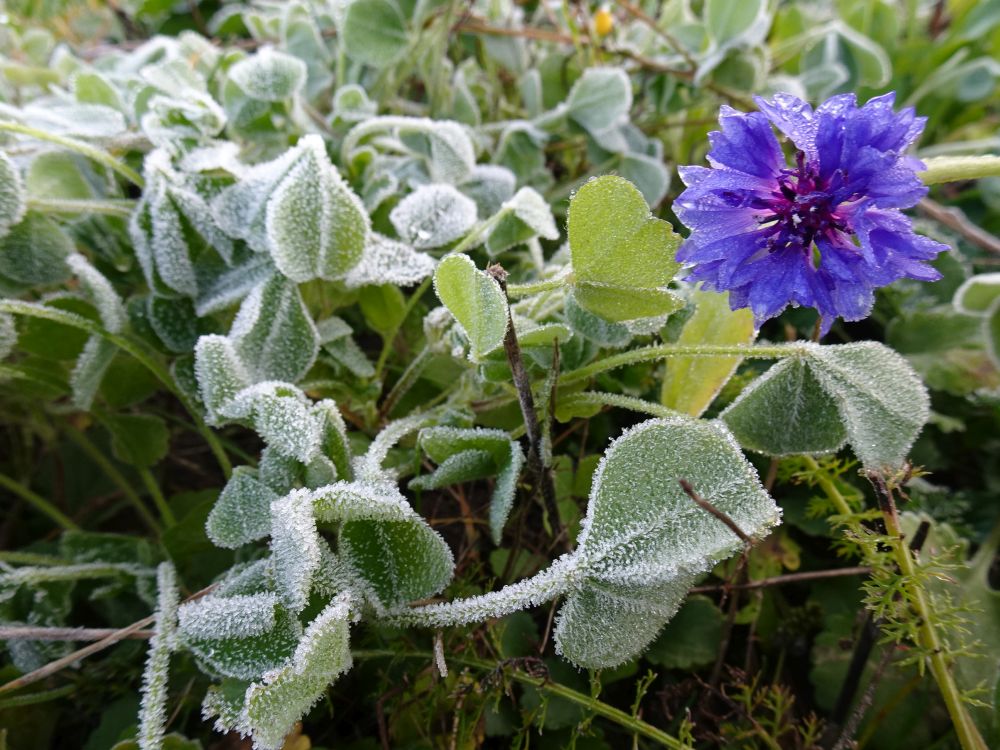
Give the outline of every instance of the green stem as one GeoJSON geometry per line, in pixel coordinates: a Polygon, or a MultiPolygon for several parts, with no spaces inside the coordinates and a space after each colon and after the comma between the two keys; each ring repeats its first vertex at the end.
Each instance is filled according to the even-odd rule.
{"type": "Polygon", "coordinates": [[[693,357],[736,357],[767,359],[776,359],[802,356],[806,350],[801,344],[792,344],[764,346],[730,345],[696,345],[663,344],[626,351],[606,357],[587,365],[563,374],[559,380],[559,386],[566,386],[589,378],[595,375],[627,365],[678,356],[693,357]]]}
{"type": "Polygon", "coordinates": [[[606,392],[596,391],[590,391],[579,393],[574,393],[562,396],[559,401],[560,405],[607,405],[627,409],[661,418],[667,418],[679,416],[680,412],[641,398],[606,392]]]}
{"type": "Polygon", "coordinates": [[[52,503],[12,478],[0,473],[0,485],[17,495],[41,512],[46,515],[66,530],[79,530],[80,528],[75,522],[55,507],[52,503]]]}
{"type": "Polygon", "coordinates": [[[474,226],[465,237],[450,250],[451,253],[461,253],[475,246],[485,234],[496,226],[512,209],[508,208],[502,208],[497,213],[474,226]]]}
{"type": "Polygon", "coordinates": [[[0,123],[0,131],[16,133],[57,144],[65,148],[85,156],[113,170],[140,188],[144,188],[144,180],[139,174],[107,153],[85,142],[51,133],[14,122],[4,121],[0,123]]]}
{"type": "Polygon", "coordinates": [[[803,456],[802,460],[815,474],[815,478],[817,483],[827,496],[837,510],[838,514],[845,516],[850,516],[853,512],[849,504],[827,473],[822,470],[818,462],[811,456],[803,456]]]}
{"type": "Polygon", "coordinates": [[[431,359],[432,354],[429,348],[425,346],[410,363],[387,395],[380,409],[380,413],[384,416],[388,416],[399,400],[406,394],[419,378],[424,369],[431,359]]]}
{"type": "Polygon", "coordinates": [[[405,306],[399,317],[398,322],[392,330],[387,332],[383,340],[383,346],[375,368],[375,380],[381,379],[387,361],[398,333],[409,316],[421,298],[425,294],[432,282],[432,277],[428,277],[420,284],[407,301],[405,306]]]}
{"type": "Polygon", "coordinates": [[[1000,176],[1000,156],[994,155],[984,155],[980,156],[944,156],[923,159],[928,169],[917,174],[926,185],[967,180],[993,176],[1000,176]]]}
{"type": "Polygon", "coordinates": [[[508,284],[507,289],[508,296],[513,298],[526,296],[548,291],[559,289],[567,285],[572,284],[573,276],[570,266],[565,269],[556,275],[547,279],[521,284],[508,284]]]}
{"type": "Polygon", "coordinates": [[[138,472],[158,511],[166,527],[169,528],[175,525],[177,521],[176,517],[166,500],[156,480],[148,468],[138,468],[138,472]]]}
{"type": "Polygon", "coordinates": [[[49,213],[76,215],[84,213],[92,213],[115,216],[126,218],[130,216],[136,205],[136,201],[128,199],[88,200],[55,199],[45,198],[29,198],[27,202],[28,209],[49,213]]]}
{"type": "Polygon", "coordinates": [[[963,750],[989,750],[965,708],[961,695],[948,666],[940,639],[934,625],[934,616],[924,590],[919,583],[913,555],[903,536],[894,506],[887,508],[883,506],[883,517],[888,535],[893,538],[893,549],[900,571],[907,580],[913,582],[911,589],[913,596],[912,605],[919,622],[918,632],[921,647],[929,653],[930,668],[943,698],[963,750]]]}
{"type": "MultiPolygon", "coordinates": [[[[637,717],[603,702],[591,696],[545,678],[534,677],[512,667],[509,672],[503,669],[514,680],[575,704],[594,714],[611,721],[632,733],[646,738],[662,746],[678,750],[687,750],[687,745],[671,735],[637,717]]],[[[434,657],[431,652],[410,652],[402,653],[390,650],[359,650],[352,653],[359,660],[381,658],[407,658],[433,661],[434,657]]],[[[448,656],[447,661],[487,672],[495,672],[505,666],[503,662],[494,662],[467,656],[448,656]]]]}
{"type": "Polygon", "coordinates": [[[67,435],[114,483],[133,506],[144,522],[157,536],[162,532],[156,519],[149,510],[124,476],[98,448],[81,432],[67,423],[64,428],[67,435]]]}
{"type": "Polygon", "coordinates": [[[120,334],[112,333],[94,321],[73,313],[35,303],[0,298],[0,311],[23,316],[40,318],[77,328],[91,334],[103,337],[133,357],[151,372],[182,404],[194,420],[198,432],[209,446],[227,480],[232,472],[232,466],[220,442],[204,422],[198,408],[174,382],[169,370],[163,366],[140,344],[120,334]]]}
{"type": "Polygon", "coordinates": [[[67,560],[53,556],[20,551],[0,551],[0,562],[10,563],[16,565],[41,566],[64,566],[72,563],[67,560]]]}
{"type": "Polygon", "coordinates": [[[71,694],[77,690],[77,684],[69,684],[61,687],[45,691],[35,692],[17,696],[13,696],[0,700],[0,711],[32,705],[47,702],[61,698],[71,694]]]}

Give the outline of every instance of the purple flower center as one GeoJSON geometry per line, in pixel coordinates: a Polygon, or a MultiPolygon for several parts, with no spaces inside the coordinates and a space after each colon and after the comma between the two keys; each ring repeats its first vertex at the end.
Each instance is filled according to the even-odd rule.
{"type": "Polygon", "coordinates": [[[811,245],[818,236],[849,231],[845,217],[836,212],[840,205],[853,196],[842,195],[845,190],[831,190],[832,183],[845,183],[845,176],[839,170],[827,180],[823,180],[816,169],[807,164],[803,151],[797,151],[795,169],[783,169],[770,199],[760,201],[760,208],[766,211],[758,220],[763,230],[770,234],[766,244],[766,251],[772,252],[791,247],[798,248],[807,253],[811,252],[811,245]]]}

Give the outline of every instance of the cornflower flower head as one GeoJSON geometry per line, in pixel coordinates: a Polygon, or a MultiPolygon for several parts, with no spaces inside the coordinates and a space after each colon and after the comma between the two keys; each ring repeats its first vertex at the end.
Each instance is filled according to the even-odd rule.
{"type": "Polygon", "coordinates": [[[709,167],[689,166],[678,170],[687,188],[674,203],[675,213],[691,230],[676,258],[689,266],[686,277],[712,290],[729,292],[731,309],[751,307],[758,327],[790,304],[817,308],[825,333],[837,316],[852,322],[868,316],[874,303],[874,290],[903,277],[933,282],[941,275],[926,263],[948,247],[916,233],[901,209],[912,207],[928,191],[915,173],[925,165],[905,151],[921,134],[926,118],[917,117],[912,107],[894,112],[894,92],[879,96],[858,108],[854,94],[833,96],[815,109],[795,96],[778,93],[769,101],[756,96],[759,112],[744,113],[725,106],[720,111],[721,130],[710,133],[709,167]],[[790,167],[772,125],[790,140],[796,152],[790,167]]]}

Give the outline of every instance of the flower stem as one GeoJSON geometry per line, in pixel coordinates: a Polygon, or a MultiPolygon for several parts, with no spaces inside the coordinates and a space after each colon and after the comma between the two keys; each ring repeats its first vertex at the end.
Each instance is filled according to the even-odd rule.
{"type": "Polygon", "coordinates": [[[375,367],[375,380],[381,379],[387,361],[396,338],[403,324],[432,283],[432,277],[428,277],[421,283],[408,299],[393,330],[387,332],[383,342],[383,346],[375,367]]]}
{"type": "Polygon", "coordinates": [[[560,406],[591,405],[605,405],[623,408],[661,418],[676,417],[681,413],[645,399],[625,395],[599,391],[586,391],[588,392],[575,393],[562,396],[560,400],[560,406]]]}
{"type": "Polygon", "coordinates": [[[641,362],[654,361],[674,356],[699,357],[736,357],[767,359],[776,359],[802,356],[806,350],[803,346],[794,344],[763,346],[729,345],[696,345],[663,344],[626,351],[606,357],[585,366],[564,374],[559,379],[559,386],[566,386],[589,378],[600,373],[620,367],[641,362]]]}
{"type": "Polygon", "coordinates": [[[431,359],[432,353],[426,345],[408,365],[387,395],[380,409],[380,413],[387,417],[398,402],[410,389],[416,382],[431,359]]]}
{"type": "Polygon", "coordinates": [[[22,134],[36,139],[51,142],[87,157],[113,170],[140,188],[144,187],[144,180],[139,174],[106,152],[95,147],[85,142],[51,133],[15,122],[4,121],[0,123],[0,131],[22,134]]]}
{"type": "Polygon", "coordinates": [[[949,156],[933,157],[924,159],[927,169],[917,174],[926,185],[967,180],[993,176],[1000,176],[1000,156],[994,155],[984,155],[980,156],[949,156]]]}
{"type": "Polygon", "coordinates": [[[815,475],[816,482],[824,492],[828,498],[836,508],[838,514],[847,517],[851,516],[853,512],[847,501],[826,472],[823,472],[818,462],[811,456],[806,455],[802,457],[803,461],[815,475]]]}
{"type": "Polygon", "coordinates": [[[49,501],[12,478],[0,473],[0,485],[17,495],[41,512],[46,515],[66,530],[79,530],[80,526],[59,510],[49,501]]]}
{"type": "Polygon", "coordinates": [[[918,622],[919,645],[927,652],[930,669],[942,696],[963,750],[988,750],[987,746],[965,708],[961,695],[949,668],[943,647],[934,624],[934,615],[923,588],[919,583],[914,558],[904,539],[892,493],[881,478],[869,476],[879,498],[879,503],[888,536],[892,538],[893,552],[902,575],[912,583],[912,606],[918,622]]]}

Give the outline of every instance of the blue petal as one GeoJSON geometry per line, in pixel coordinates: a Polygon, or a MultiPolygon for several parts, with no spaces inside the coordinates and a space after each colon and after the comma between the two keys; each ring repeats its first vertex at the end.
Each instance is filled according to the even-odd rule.
{"type": "Polygon", "coordinates": [[[806,102],[788,93],[776,93],[770,102],[760,97],[753,98],[759,108],[774,124],[778,129],[792,141],[797,148],[805,153],[810,162],[816,162],[818,158],[816,146],[816,132],[817,126],[811,106],[806,102]]]}
{"type": "Polygon", "coordinates": [[[707,155],[712,166],[721,166],[761,178],[776,177],[785,164],[781,149],[766,117],[760,113],[743,113],[724,105],[720,110],[720,124],[723,130],[710,132],[708,137],[712,148],[707,155]]]}

